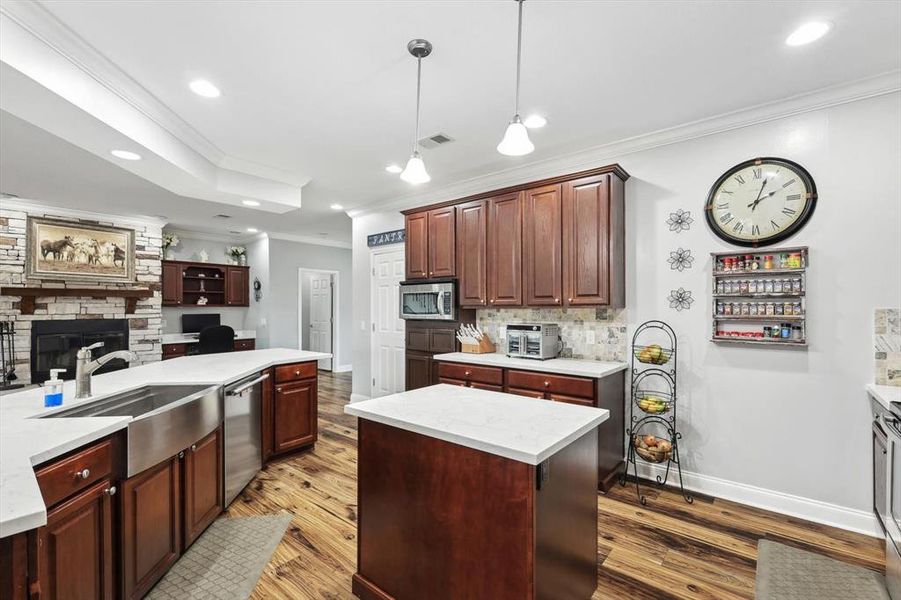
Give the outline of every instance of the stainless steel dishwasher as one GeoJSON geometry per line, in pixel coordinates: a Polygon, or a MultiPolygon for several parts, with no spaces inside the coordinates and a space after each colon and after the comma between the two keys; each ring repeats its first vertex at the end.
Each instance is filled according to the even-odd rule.
{"type": "Polygon", "coordinates": [[[226,508],[262,468],[261,417],[262,386],[269,374],[255,374],[231,385],[226,388],[224,400],[224,460],[225,504],[226,508]]]}

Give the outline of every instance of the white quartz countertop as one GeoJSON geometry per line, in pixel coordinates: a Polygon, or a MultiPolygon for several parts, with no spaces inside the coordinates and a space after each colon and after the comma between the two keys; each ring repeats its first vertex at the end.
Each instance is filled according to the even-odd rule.
{"type": "Polygon", "coordinates": [[[627,363],[613,362],[604,362],[580,359],[560,358],[541,360],[509,357],[499,353],[475,354],[456,352],[436,355],[432,358],[439,361],[463,363],[499,367],[594,378],[602,378],[608,375],[622,371],[628,368],[627,363]]]}
{"type": "Polygon", "coordinates": [[[345,412],[355,416],[533,465],[539,464],[609,418],[609,411],[600,409],[445,384],[432,386],[346,405],[345,412]]]}
{"type": "Polygon", "coordinates": [[[890,410],[890,403],[892,402],[901,403],[901,387],[895,386],[878,385],[874,384],[868,384],[866,388],[870,396],[877,400],[886,410],[890,410]]]}
{"type": "MultiPolygon", "coordinates": [[[[169,334],[163,334],[161,340],[163,344],[188,343],[197,343],[199,340],[199,333],[171,333],[169,334]]],[[[235,330],[235,339],[256,339],[256,330],[235,330]]]]}
{"type": "Polygon", "coordinates": [[[148,384],[195,384],[226,385],[274,365],[331,358],[331,354],[279,348],[183,357],[93,376],[93,397],[76,402],[74,381],[65,381],[63,407],[44,409],[41,387],[0,394],[0,538],[46,524],[46,509],[33,470],[34,466],[108,435],[127,426],[131,417],[102,417],[47,419],[34,418],[45,414],[102,399],[110,395],[135,389],[148,384]]]}

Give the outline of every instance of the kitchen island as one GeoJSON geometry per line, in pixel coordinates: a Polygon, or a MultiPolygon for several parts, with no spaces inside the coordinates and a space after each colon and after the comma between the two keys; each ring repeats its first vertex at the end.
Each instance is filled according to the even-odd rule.
{"type": "Polygon", "coordinates": [[[527,398],[503,393],[443,384],[347,405],[344,412],[359,417],[358,464],[358,557],[353,592],[363,600],[464,598],[584,600],[592,595],[597,583],[597,495],[598,426],[608,418],[607,410],[527,398]]]}

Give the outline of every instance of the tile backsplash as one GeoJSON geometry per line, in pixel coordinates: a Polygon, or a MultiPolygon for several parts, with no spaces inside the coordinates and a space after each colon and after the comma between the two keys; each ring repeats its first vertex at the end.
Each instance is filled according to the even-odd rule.
{"type": "Polygon", "coordinates": [[[901,309],[892,308],[890,309],[876,309],[874,324],[874,346],[876,369],[876,384],[883,385],[901,386],[901,309]]]}
{"type": "Polygon", "coordinates": [[[477,311],[477,324],[498,346],[498,351],[502,351],[502,347],[508,323],[558,323],[564,345],[561,356],[603,361],[626,361],[628,356],[628,337],[624,311],[601,308],[550,308],[539,308],[481,309],[477,311]],[[588,343],[593,332],[595,343],[588,343]]]}

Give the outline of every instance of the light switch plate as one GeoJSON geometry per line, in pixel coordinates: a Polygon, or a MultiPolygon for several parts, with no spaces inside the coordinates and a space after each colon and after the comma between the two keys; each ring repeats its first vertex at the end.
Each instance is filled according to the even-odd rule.
{"type": "Polygon", "coordinates": [[[591,330],[587,330],[589,331],[586,331],[586,342],[587,344],[592,345],[596,344],[596,336],[595,331],[591,330]]]}

